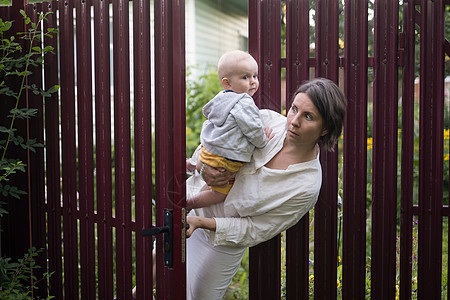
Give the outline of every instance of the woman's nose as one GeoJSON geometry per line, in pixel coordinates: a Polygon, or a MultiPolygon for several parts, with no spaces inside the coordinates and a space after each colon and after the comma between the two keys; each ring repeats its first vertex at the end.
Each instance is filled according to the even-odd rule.
{"type": "Polygon", "coordinates": [[[298,116],[294,116],[296,117],[292,118],[291,123],[294,127],[300,127],[300,118],[298,116]]]}

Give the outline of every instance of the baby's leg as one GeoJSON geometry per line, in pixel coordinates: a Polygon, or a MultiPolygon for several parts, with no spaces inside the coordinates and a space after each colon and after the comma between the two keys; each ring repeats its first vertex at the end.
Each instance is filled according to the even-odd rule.
{"type": "Polygon", "coordinates": [[[223,194],[216,191],[208,188],[209,189],[203,190],[194,196],[186,200],[186,207],[188,210],[193,209],[210,206],[210,205],[222,202],[226,199],[226,194],[223,194]]]}

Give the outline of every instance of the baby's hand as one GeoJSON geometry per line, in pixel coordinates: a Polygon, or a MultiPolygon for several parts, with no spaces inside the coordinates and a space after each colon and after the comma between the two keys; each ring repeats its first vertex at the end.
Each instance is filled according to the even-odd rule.
{"type": "Polygon", "coordinates": [[[196,168],[196,165],[192,163],[190,158],[187,158],[186,161],[186,172],[191,175],[192,175],[196,168]]]}
{"type": "Polygon", "coordinates": [[[267,142],[269,142],[275,135],[272,133],[273,129],[269,127],[264,127],[264,131],[266,135],[267,139],[267,142]]]}

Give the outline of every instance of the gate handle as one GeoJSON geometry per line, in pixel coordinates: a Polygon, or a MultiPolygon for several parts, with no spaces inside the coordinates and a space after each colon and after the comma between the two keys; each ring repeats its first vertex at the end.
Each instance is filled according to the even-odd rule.
{"type": "Polygon", "coordinates": [[[142,231],[142,236],[151,236],[163,233],[164,235],[163,240],[164,238],[164,262],[166,267],[171,268],[173,264],[173,250],[172,252],[173,246],[173,210],[164,209],[164,226],[160,227],[155,227],[147,229],[142,231]]]}

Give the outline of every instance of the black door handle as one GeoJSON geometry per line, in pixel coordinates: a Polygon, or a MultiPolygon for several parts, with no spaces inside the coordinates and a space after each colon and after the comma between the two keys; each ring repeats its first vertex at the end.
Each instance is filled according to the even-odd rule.
{"type": "Polygon", "coordinates": [[[164,209],[164,226],[160,227],[155,227],[147,229],[142,231],[142,236],[152,236],[158,234],[164,234],[163,241],[164,239],[164,262],[166,267],[171,268],[173,264],[173,210],[164,209]]]}

